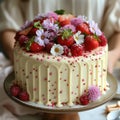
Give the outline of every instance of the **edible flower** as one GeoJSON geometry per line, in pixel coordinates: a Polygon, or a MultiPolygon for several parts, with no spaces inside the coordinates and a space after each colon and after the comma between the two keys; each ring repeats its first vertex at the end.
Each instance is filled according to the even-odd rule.
{"type": "Polygon", "coordinates": [[[50,51],[52,55],[57,56],[62,55],[64,53],[64,49],[63,46],[62,46],[59,44],[54,44],[51,49],[51,51],[50,51]]]}

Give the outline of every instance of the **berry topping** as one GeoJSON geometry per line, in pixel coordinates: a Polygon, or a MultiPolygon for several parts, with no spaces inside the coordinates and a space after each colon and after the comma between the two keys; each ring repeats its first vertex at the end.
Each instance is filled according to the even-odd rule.
{"type": "Polygon", "coordinates": [[[40,46],[38,43],[34,42],[33,42],[30,47],[30,51],[33,52],[40,52],[44,47],[45,46],[40,46]]]}
{"type": "Polygon", "coordinates": [[[32,36],[35,35],[36,35],[36,30],[37,32],[38,28],[33,27],[29,32],[28,34],[32,36]]]}
{"type": "Polygon", "coordinates": [[[57,43],[61,45],[65,45],[69,47],[74,43],[74,39],[72,35],[73,34],[71,29],[64,29],[61,34],[62,35],[58,36],[57,41],[57,43]]]}
{"type": "Polygon", "coordinates": [[[85,49],[88,51],[90,51],[97,48],[98,46],[99,48],[99,43],[97,39],[94,35],[89,35],[87,36],[86,37],[84,43],[85,45],[85,49]]]}
{"type": "Polygon", "coordinates": [[[81,33],[86,34],[90,34],[90,31],[87,23],[82,23],[78,25],[77,24],[76,31],[81,31],[81,33]]]}
{"type": "Polygon", "coordinates": [[[19,32],[19,35],[28,35],[28,34],[32,28],[33,27],[29,27],[19,32]]]}
{"type": "Polygon", "coordinates": [[[82,94],[84,95],[80,96],[80,101],[82,105],[87,105],[89,103],[89,99],[87,94],[82,94]]]}
{"type": "Polygon", "coordinates": [[[64,48],[64,52],[63,55],[68,56],[69,56],[70,50],[67,46],[64,45],[63,48],[64,48]]]}
{"type": "Polygon", "coordinates": [[[90,52],[100,46],[106,46],[107,42],[107,40],[104,35],[99,28],[97,24],[92,20],[88,20],[86,17],[82,16],[77,16],[77,17],[71,14],[67,14],[63,13],[66,11],[62,10],[58,10],[53,12],[49,12],[46,14],[40,14],[32,21],[27,22],[23,25],[21,30],[17,32],[15,38],[17,42],[19,42],[20,47],[23,47],[23,50],[25,50],[29,52],[34,53],[43,51],[53,55],[54,56],[81,56],[83,52],[85,53],[89,51],[90,52]],[[77,47],[70,47],[77,43],[77,47]],[[81,45],[84,46],[85,49],[82,49],[81,45]],[[56,49],[56,47],[58,48],[60,49],[56,49]],[[73,48],[75,49],[77,50],[73,50],[73,48]]]}
{"type": "Polygon", "coordinates": [[[81,56],[83,53],[83,46],[79,44],[75,44],[71,46],[71,50],[72,56],[81,56]]]}
{"type": "Polygon", "coordinates": [[[61,27],[62,26],[66,26],[64,25],[70,24],[70,20],[67,19],[60,22],[61,27]]]}
{"type": "Polygon", "coordinates": [[[29,101],[29,95],[26,91],[22,91],[19,95],[18,98],[23,101],[29,101]]]}
{"type": "Polygon", "coordinates": [[[12,96],[17,97],[21,91],[20,87],[17,85],[12,85],[10,88],[10,92],[12,96]]]}
{"type": "Polygon", "coordinates": [[[25,35],[21,35],[19,38],[19,42],[20,46],[24,46],[26,42],[27,42],[29,38],[26,36],[25,35]]]}
{"type": "Polygon", "coordinates": [[[50,52],[50,51],[52,47],[54,44],[55,43],[49,42],[45,47],[46,50],[49,54],[50,52]]]}
{"type": "Polygon", "coordinates": [[[100,46],[105,46],[107,44],[107,40],[105,36],[104,35],[100,35],[102,36],[99,36],[100,42],[99,41],[100,46]]]}

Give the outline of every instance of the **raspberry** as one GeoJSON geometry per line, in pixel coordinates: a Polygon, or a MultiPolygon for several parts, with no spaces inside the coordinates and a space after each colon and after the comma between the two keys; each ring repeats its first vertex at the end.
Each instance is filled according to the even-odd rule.
{"type": "Polygon", "coordinates": [[[64,45],[63,48],[64,48],[64,52],[63,55],[68,56],[69,56],[70,50],[67,46],[64,45]]]}
{"type": "Polygon", "coordinates": [[[82,105],[87,105],[89,103],[89,99],[87,94],[82,94],[84,95],[80,96],[80,101],[82,105]]]}
{"type": "Polygon", "coordinates": [[[20,87],[17,85],[12,85],[10,88],[10,93],[13,95],[11,96],[17,97],[21,91],[20,87]]]}
{"type": "Polygon", "coordinates": [[[71,46],[71,50],[72,56],[82,56],[84,50],[82,45],[78,44],[74,44],[71,46]]]}
{"type": "Polygon", "coordinates": [[[20,100],[25,101],[29,101],[29,95],[26,91],[22,91],[22,93],[21,91],[18,97],[20,100]]]}
{"type": "Polygon", "coordinates": [[[103,34],[99,37],[100,41],[100,43],[99,41],[100,46],[105,46],[107,44],[107,40],[105,36],[103,34]]]}
{"type": "Polygon", "coordinates": [[[45,47],[46,50],[49,54],[50,52],[50,51],[52,47],[54,44],[55,43],[49,42],[45,47]]]}
{"type": "Polygon", "coordinates": [[[19,38],[19,42],[20,46],[23,46],[28,39],[28,37],[24,35],[21,35],[19,38]]]}

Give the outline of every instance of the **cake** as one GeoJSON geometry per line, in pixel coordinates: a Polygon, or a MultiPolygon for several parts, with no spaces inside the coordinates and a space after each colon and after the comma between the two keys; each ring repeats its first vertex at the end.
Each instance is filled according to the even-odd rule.
{"type": "Polygon", "coordinates": [[[83,16],[75,16],[70,14],[66,14],[60,11],[53,11],[55,12],[50,12],[40,15],[36,16],[33,20],[29,22],[27,21],[16,34],[15,38],[16,40],[14,51],[14,69],[15,79],[13,84],[10,89],[11,90],[11,94],[21,100],[34,102],[38,104],[42,104],[46,106],[51,106],[60,107],[65,106],[86,105],[98,99],[105,94],[109,87],[109,85],[107,82],[107,59],[108,49],[107,40],[103,32],[99,28],[97,24],[93,20],[89,20],[83,16]]]}

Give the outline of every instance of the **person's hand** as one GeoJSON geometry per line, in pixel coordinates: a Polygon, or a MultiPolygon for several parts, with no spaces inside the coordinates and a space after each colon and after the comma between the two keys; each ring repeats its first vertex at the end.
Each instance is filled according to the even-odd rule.
{"type": "Polygon", "coordinates": [[[8,30],[3,32],[2,33],[2,43],[3,49],[6,54],[13,64],[13,51],[15,40],[14,38],[16,33],[17,32],[8,30]]]}

